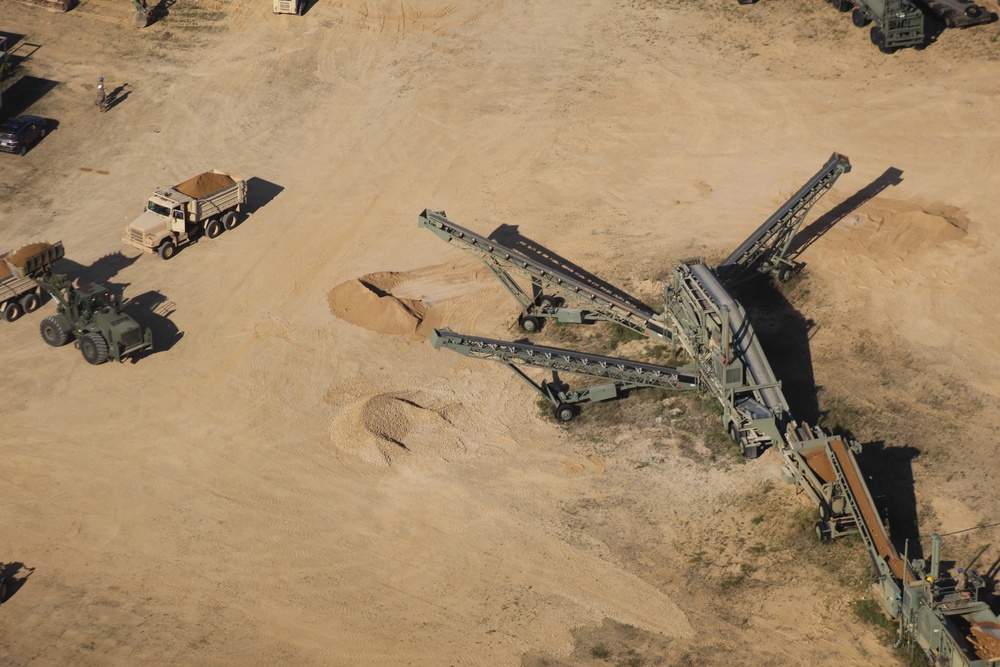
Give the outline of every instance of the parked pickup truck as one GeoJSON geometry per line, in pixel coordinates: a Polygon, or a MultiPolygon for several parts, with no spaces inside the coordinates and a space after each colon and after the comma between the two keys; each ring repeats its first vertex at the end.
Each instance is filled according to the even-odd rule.
{"type": "Polygon", "coordinates": [[[239,180],[224,172],[214,170],[194,177],[175,186],[157,189],[148,200],[143,213],[126,228],[122,241],[133,247],[151,253],[156,251],[163,260],[171,258],[179,248],[203,235],[214,239],[225,229],[231,229],[237,226],[241,220],[241,209],[247,198],[246,180],[239,180]]]}

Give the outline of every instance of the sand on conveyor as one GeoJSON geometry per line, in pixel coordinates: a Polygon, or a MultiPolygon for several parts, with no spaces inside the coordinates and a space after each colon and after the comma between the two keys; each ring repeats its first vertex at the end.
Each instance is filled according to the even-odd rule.
{"type": "Polygon", "coordinates": [[[236,183],[234,179],[227,174],[216,172],[206,172],[185,181],[175,187],[174,190],[189,197],[196,199],[202,199],[236,183]]]}

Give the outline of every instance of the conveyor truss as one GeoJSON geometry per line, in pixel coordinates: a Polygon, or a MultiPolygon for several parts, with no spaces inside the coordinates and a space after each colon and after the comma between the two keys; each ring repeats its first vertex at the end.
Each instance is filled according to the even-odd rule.
{"type": "Polygon", "coordinates": [[[667,339],[668,332],[652,311],[565,273],[556,268],[532,259],[491,239],[486,238],[448,220],[443,212],[425,210],[420,216],[418,225],[430,230],[447,242],[469,253],[480,260],[493,273],[523,309],[519,321],[525,332],[532,333],[540,330],[542,318],[553,318],[560,322],[575,323],[590,323],[603,320],[616,323],[648,337],[667,339]],[[528,289],[522,288],[516,277],[531,285],[528,289]]]}
{"type": "Polygon", "coordinates": [[[673,390],[703,389],[712,393],[722,406],[722,422],[747,458],[755,458],[764,447],[775,447],[783,457],[782,478],[805,493],[817,510],[816,535],[821,541],[858,533],[871,558],[873,586],[887,615],[899,622],[901,635],[917,643],[936,664],[958,667],[1000,667],[1000,622],[978,595],[985,582],[973,571],[940,571],[940,536],[931,535],[933,551],[930,563],[901,556],[891,541],[856,460],[861,445],[795,420],[745,311],[727,288],[758,274],[770,273],[781,279],[784,271],[796,267],[785,257],[807,211],[851,165],[845,156],[835,153],[821,170],[714,271],[700,259],[682,260],[663,289],[664,313],[661,317],[639,309],[448,221],[443,212],[423,211],[419,224],[482,260],[521,304],[523,329],[526,317],[553,317],[564,322],[612,321],[651,337],[671,339],[693,362],[677,369],[556,348],[465,335],[445,329],[434,330],[430,343],[472,357],[504,363],[553,405],[556,418],[565,422],[577,415],[579,404],[619,398],[633,388],[652,387],[673,390]],[[570,373],[604,380],[601,384],[571,390],[557,374],[570,373]],[[535,382],[521,368],[532,367],[552,372],[552,382],[535,382]],[[530,281],[531,295],[515,283],[514,274],[530,281]]]}

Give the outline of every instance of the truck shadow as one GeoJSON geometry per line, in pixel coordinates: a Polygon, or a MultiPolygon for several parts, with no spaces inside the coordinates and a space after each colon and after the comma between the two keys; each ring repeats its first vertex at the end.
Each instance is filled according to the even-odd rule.
{"type": "Polygon", "coordinates": [[[640,300],[596,276],[544,246],[520,234],[517,225],[501,224],[487,237],[523,255],[539,265],[545,266],[570,276],[591,288],[625,302],[642,311],[652,312],[651,308],[640,300]]]}
{"type": "Polygon", "coordinates": [[[244,214],[251,215],[261,208],[268,204],[285,189],[281,186],[258,177],[252,177],[247,180],[247,200],[244,206],[244,214]]]}
{"type": "Polygon", "coordinates": [[[122,310],[134,318],[144,330],[147,326],[151,330],[153,338],[153,349],[133,356],[131,360],[134,364],[141,359],[156,353],[169,351],[184,335],[177,327],[170,318],[176,309],[176,304],[157,291],[151,290],[130,299],[123,304],[122,310]]]}
{"type": "Polygon", "coordinates": [[[7,601],[21,589],[35,569],[27,567],[23,562],[0,562],[0,582],[6,582],[6,591],[0,598],[0,603],[7,601]]]}

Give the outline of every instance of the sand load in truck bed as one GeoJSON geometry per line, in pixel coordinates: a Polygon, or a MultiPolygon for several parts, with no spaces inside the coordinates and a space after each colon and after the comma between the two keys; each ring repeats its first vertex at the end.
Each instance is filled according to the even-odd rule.
{"type": "Polygon", "coordinates": [[[19,249],[6,258],[7,262],[16,267],[23,268],[26,261],[27,260],[53,247],[52,244],[45,242],[37,242],[25,246],[19,249]]]}
{"type": "Polygon", "coordinates": [[[203,199],[223,189],[233,185],[237,182],[229,175],[216,172],[206,172],[175,186],[174,190],[194,199],[203,199]]]}

